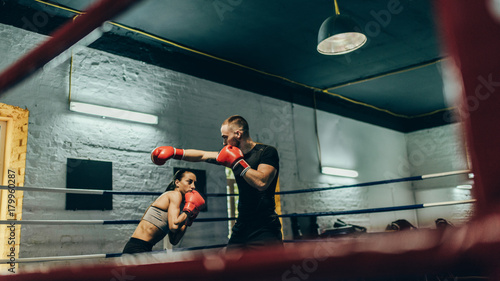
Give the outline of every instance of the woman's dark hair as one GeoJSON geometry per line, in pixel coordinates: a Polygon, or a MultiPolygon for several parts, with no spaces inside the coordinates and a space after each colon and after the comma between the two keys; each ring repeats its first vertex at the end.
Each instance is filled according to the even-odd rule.
{"type": "Polygon", "coordinates": [[[179,169],[174,175],[174,177],[167,187],[165,191],[165,192],[173,190],[176,188],[175,181],[178,180],[180,181],[184,176],[184,174],[189,172],[195,174],[191,171],[186,169],[179,169]]]}

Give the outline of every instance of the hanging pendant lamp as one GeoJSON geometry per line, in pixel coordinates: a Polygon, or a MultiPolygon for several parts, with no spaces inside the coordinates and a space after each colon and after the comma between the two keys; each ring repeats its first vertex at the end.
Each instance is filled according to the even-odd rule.
{"type": "Polygon", "coordinates": [[[319,53],[327,55],[339,55],[351,52],[359,48],[365,44],[368,38],[361,32],[361,28],[349,16],[340,14],[336,0],[334,0],[335,4],[335,15],[328,18],[321,25],[318,35],[318,42],[317,49],[319,53]]]}

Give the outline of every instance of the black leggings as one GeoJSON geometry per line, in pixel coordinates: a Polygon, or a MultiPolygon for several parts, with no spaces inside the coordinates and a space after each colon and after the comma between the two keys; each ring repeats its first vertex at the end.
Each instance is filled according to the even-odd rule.
{"type": "Polygon", "coordinates": [[[131,237],[125,246],[123,250],[123,254],[130,254],[147,252],[151,252],[154,245],[154,244],[151,243],[143,240],[131,237]]]}

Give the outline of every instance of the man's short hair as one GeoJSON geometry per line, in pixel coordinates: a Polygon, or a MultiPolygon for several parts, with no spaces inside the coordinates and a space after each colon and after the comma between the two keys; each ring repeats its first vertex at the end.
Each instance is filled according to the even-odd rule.
{"type": "Polygon", "coordinates": [[[222,124],[223,125],[233,126],[239,128],[237,129],[241,130],[244,136],[249,137],[249,129],[248,122],[241,116],[237,115],[233,115],[226,119],[222,124]]]}

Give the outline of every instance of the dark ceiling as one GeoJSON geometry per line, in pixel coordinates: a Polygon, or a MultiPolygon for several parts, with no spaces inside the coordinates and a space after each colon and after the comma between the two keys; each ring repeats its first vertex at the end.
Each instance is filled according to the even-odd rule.
{"type": "MultiPolygon", "coordinates": [[[[317,108],[351,118],[403,132],[408,132],[449,123],[450,110],[443,99],[443,87],[440,72],[441,62],[444,57],[437,34],[431,0],[338,0],[340,13],[351,16],[369,38],[365,46],[350,54],[335,56],[320,55],[316,50],[317,33],[322,22],[334,13],[334,0],[322,0],[147,0],[141,2],[113,21],[124,26],[113,25],[112,29],[89,46],[129,57],[220,83],[303,105],[317,108]]],[[[96,1],[92,0],[64,0],[52,1],[19,0],[2,2],[1,22],[48,34],[96,1]],[[44,25],[28,26],[25,21],[42,22],[44,14],[44,25]]]]}

